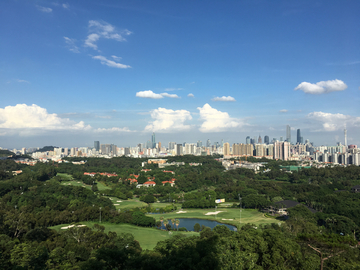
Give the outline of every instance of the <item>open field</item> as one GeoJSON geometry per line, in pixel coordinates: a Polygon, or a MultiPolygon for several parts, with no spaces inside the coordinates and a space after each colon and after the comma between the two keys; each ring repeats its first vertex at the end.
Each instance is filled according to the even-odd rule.
{"type": "MultiPolygon", "coordinates": [[[[161,216],[168,219],[175,218],[196,218],[214,220],[220,222],[238,226],[240,223],[240,209],[225,208],[217,209],[218,213],[217,215],[212,214],[210,215],[205,215],[210,212],[214,213],[216,209],[184,209],[175,211],[170,213],[158,214],[149,214],[147,215],[153,217],[157,220],[159,220],[161,216]]],[[[241,213],[241,224],[251,223],[256,225],[273,223],[277,223],[282,222],[271,218],[265,217],[264,213],[258,212],[257,210],[249,209],[243,209],[241,213]]]]}
{"type": "MultiPolygon", "coordinates": [[[[156,208],[164,208],[169,205],[173,205],[170,203],[153,203],[152,202],[151,207],[156,208]]],[[[182,204],[178,203],[173,204],[178,208],[176,209],[181,209],[181,205],[182,204]]]]}
{"type": "MultiPolygon", "coordinates": [[[[143,249],[148,249],[150,250],[154,248],[159,241],[165,240],[171,237],[167,231],[163,231],[153,228],[138,227],[138,226],[126,224],[100,223],[96,222],[82,222],[78,224],[88,225],[91,229],[95,223],[105,226],[105,231],[106,233],[110,231],[115,232],[118,234],[123,233],[130,233],[134,236],[135,240],[139,241],[140,244],[143,249]]],[[[172,232],[172,236],[176,234],[184,234],[188,236],[199,235],[199,233],[193,232],[177,232],[172,232]]],[[[65,231],[60,228],[71,224],[64,224],[55,226],[49,228],[58,231],[65,231]]]]}
{"type": "MultiPolygon", "coordinates": [[[[87,185],[80,181],[76,180],[70,180],[69,178],[69,181],[62,181],[61,184],[64,185],[81,186],[86,188],[91,189],[91,185],[87,185]]],[[[99,191],[107,189],[109,189],[111,188],[107,186],[100,182],[97,182],[97,184],[99,191]]],[[[69,175],[68,175],[68,176],[72,177],[69,175]]]]}
{"type": "Polygon", "coordinates": [[[70,175],[66,173],[57,173],[57,176],[59,176],[64,180],[73,180],[73,177],[70,175]]]}

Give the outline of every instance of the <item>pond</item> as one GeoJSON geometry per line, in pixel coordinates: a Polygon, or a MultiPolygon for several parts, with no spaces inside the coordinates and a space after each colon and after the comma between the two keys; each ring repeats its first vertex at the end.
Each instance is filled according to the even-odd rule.
{"type": "MultiPolygon", "coordinates": [[[[178,228],[180,228],[184,227],[189,231],[194,231],[194,225],[197,223],[199,223],[201,227],[203,225],[212,229],[216,226],[219,225],[224,225],[230,229],[232,231],[237,231],[237,227],[235,226],[226,224],[211,220],[200,219],[192,218],[181,218],[177,219],[180,221],[178,228]]],[[[168,220],[168,225],[169,223],[173,229],[174,227],[176,231],[176,225],[174,224],[172,224],[171,220],[168,220]]],[[[162,225],[161,229],[165,229],[164,225],[163,227],[162,225]]]]}

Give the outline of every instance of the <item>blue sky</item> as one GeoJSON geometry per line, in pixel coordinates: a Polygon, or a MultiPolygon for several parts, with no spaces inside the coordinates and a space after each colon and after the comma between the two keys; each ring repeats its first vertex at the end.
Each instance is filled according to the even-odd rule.
{"type": "Polygon", "coordinates": [[[285,125],[293,127],[292,142],[296,140],[296,129],[300,128],[303,136],[318,145],[334,145],[339,141],[344,143],[343,128],[348,129],[348,143],[360,144],[360,1],[116,1],[44,1],[6,0],[0,2],[0,52],[0,147],[6,148],[54,145],[65,147],[92,146],[94,140],[126,147],[150,140],[152,132],[156,132],[156,140],[165,144],[169,142],[226,141],[233,143],[245,142],[245,136],[257,137],[267,135],[271,138],[286,137],[285,125]]]}

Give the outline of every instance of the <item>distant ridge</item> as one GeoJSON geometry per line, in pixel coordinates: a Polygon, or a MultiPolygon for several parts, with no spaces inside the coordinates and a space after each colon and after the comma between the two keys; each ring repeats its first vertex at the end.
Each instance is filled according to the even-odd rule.
{"type": "Polygon", "coordinates": [[[41,148],[32,152],[36,153],[34,152],[40,152],[53,151],[55,147],[56,148],[59,148],[55,146],[45,146],[41,148]]]}
{"type": "Polygon", "coordinates": [[[14,153],[8,150],[0,150],[0,157],[6,157],[16,155],[14,153]]]}

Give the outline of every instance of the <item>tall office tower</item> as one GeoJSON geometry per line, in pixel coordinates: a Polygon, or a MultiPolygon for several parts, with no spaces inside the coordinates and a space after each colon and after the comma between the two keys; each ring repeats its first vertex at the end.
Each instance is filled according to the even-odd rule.
{"type": "Polygon", "coordinates": [[[259,135],[258,139],[258,143],[261,144],[262,144],[262,139],[260,135],[259,135]]]}
{"type": "Polygon", "coordinates": [[[158,148],[161,149],[161,142],[158,143],[158,148]]]}
{"type": "Polygon", "coordinates": [[[140,143],[137,145],[139,149],[139,152],[142,152],[144,147],[144,144],[142,143],[140,143]]]}
{"type": "Polygon", "coordinates": [[[291,145],[291,128],[288,124],[286,127],[286,141],[290,143],[291,145]]]}
{"type": "Polygon", "coordinates": [[[283,139],[283,136],[280,136],[280,140],[282,143],[283,139]]]}
{"type": "Polygon", "coordinates": [[[176,147],[176,155],[183,155],[183,148],[182,144],[177,144],[176,147]]]}
{"type": "Polygon", "coordinates": [[[348,147],[347,144],[347,131],[345,127],[344,131],[345,143],[345,147],[347,148],[348,147]]]}
{"type": "Polygon", "coordinates": [[[99,151],[100,149],[100,142],[98,141],[94,141],[94,147],[96,151],[99,151]]]}
{"type": "Polygon", "coordinates": [[[223,147],[224,141],[222,138],[221,143],[221,147],[223,147]]]}
{"type": "Polygon", "coordinates": [[[223,152],[224,156],[226,156],[230,155],[230,146],[228,142],[226,142],[225,144],[224,142],[223,148],[223,152]]]}
{"type": "Polygon", "coordinates": [[[152,148],[155,148],[156,147],[155,134],[154,132],[152,135],[152,142],[151,140],[152,144],[152,148]]]}
{"type": "Polygon", "coordinates": [[[146,148],[149,149],[153,148],[152,147],[152,143],[149,139],[146,144],[146,148]]]}
{"type": "Polygon", "coordinates": [[[302,143],[302,140],[301,133],[300,129],[297,129],[297,143],[300,144],[302,143]]]}
{"type": "Polygon", "coordinates": [[[250,144],[251,143],[250,140],[250,136],[247,136],[246,139],[246,144],[250,144]]]}
{"type": "Polygon", "coordinates": [[[252,139],[250,139],[250,144],[255,144],[255,139],[250,138],[252,139]]]}
{"type": "Polygon", "coordinates": [[[265,144],[269,144],[269,136],[266,135],[264,138],[264,142],[265,144]]]}
{"type": "Polygon", "coordinates": [[[202,147],[202,141],[198,140],[197,143],[197,147],[202,147]]]}
{"type": "Polygon", "coordinates": [[[208,139],[206,143],[206,147],[210,147],[211,145],[211,141],[208,139]]]}
{"type": "Polygon", "coordinates": [[[176,143],[174,142],[169,142],[168,147],[169,151],[170,150],[176,149],[175,148],[176,143]]]}

